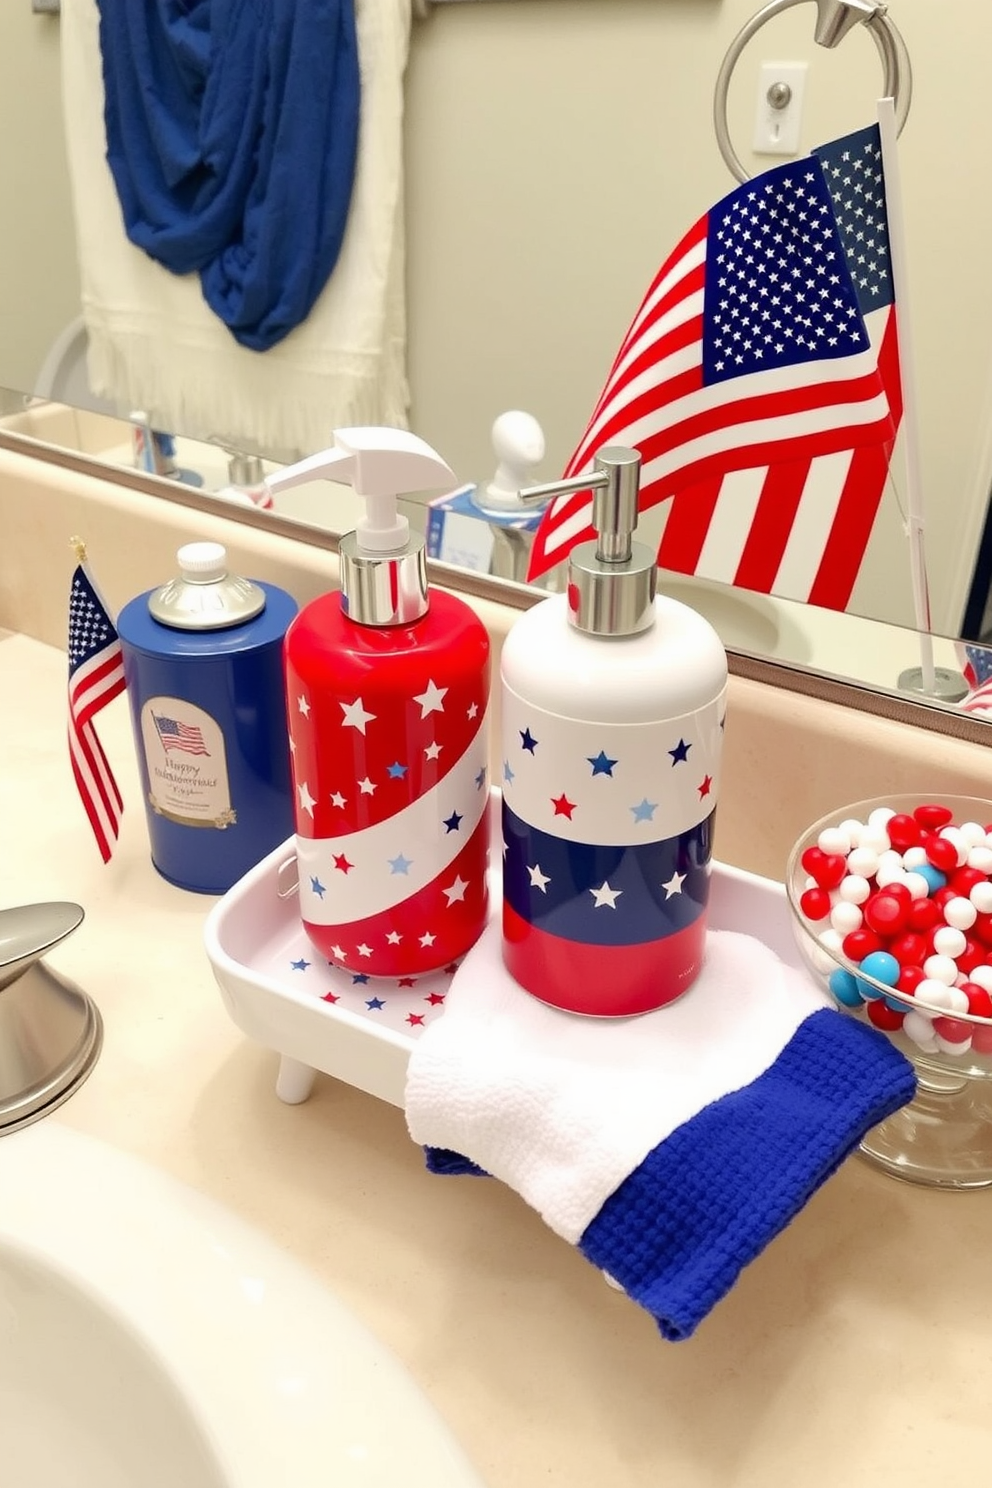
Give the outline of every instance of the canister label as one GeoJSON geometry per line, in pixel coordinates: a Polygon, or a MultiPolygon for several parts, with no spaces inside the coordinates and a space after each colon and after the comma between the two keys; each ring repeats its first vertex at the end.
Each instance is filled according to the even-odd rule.
{"type": "Polygon", "coordinates": [[[232,806],[223,731],[213,717],[195,704],[173,697],[157,696],[146,700],[141,711],[141,736],[149,783],[148,800],[153,812],[181,825],[221,829],[236,823],[236,812],[232,806]]]}

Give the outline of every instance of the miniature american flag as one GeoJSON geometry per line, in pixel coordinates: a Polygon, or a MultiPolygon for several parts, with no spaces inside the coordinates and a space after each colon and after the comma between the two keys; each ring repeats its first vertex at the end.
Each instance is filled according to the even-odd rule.
{"type": "Polygon", "coordinates": [[[69,676],[68,691],[68,734],[70,758],[76,784],[104,862],[109,862],[118,835],[123,804],[117,784],[95,730],[94,717],[125,689],[122,651],[116,628],[86,566],[81,543],[76,547],[81,561],[73,573],[69,606],[68,643],[69,676]]]}
{"type": "Polygon", "coordinates": [[[200,728],[168,717],[152,714],[156,731],[166,753],[173,749],[189,754],[209,756],[209,752],[205,744],[200,728]]]}
{"type": "MultiPolygon", "coordinates": [[[[657,558],[662,567],[843,610],[849,600],[884,487],[902,404],[879,131],[873,126],[746,182],[702,217],[659,270],[618,352],[604,390],[565,474],[581,474],[604,444],[632,445],[643,455],[641,511],[670,500],[657,558]]],[[[589,492],[553,501],[535,537],[528,577],[536,578],[567,556],[572,546],[593,537],[589,492]]]]}

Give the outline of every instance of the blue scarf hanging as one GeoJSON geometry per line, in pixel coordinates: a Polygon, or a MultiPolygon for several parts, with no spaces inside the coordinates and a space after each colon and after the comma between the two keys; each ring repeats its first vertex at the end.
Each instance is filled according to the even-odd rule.
{"type": "Polygon", "coordinates": [[[108,156],[129,240],[175,274],[199,273],[205,300],[242,345],[261,352],[276,344],[306,318],[335,266],[344,234],[355,173],[360,91],[354,0],[99,0],[108,156]]]}

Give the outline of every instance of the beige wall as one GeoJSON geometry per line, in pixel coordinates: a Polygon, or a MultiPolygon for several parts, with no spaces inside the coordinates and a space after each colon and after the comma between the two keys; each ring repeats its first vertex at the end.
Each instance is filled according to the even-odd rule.
{"type": "MultiPolygon", "coordinates": [[[[443,451],[462,478],[486,478],[490,462],[488,428],[496,412],[524,406],[540,417],[548,436],[547,477],[558,473],[582,427],[627,323],[655,269],[684,230],[733,184],[717,150],[710,111],[716,73],[732,37],[758,7],[757,0],[492,0],[488,3],[439,5],[414,29],[407,95],[409,354],[415,428],[443,451]]],[[[992,133],[986,125],[987,58],[992,55],[992,11],[969,0],[893,0],[890,12],[906,38],[917,74],[913,107],[901,150],[935,629],[955,632],[963,605],[992,462],[983,431],[992,421],[992,281],[984,268],[992,227],[992,133]]],[[[28,0],[0,6],[0,184],[9,203],[0,240],[0,380],[30,387],[44,350],[78,305],[59,111],[56,21],[31,14],[28,0]]],[[[872,42],[860,28],[833,54],[812,45],[813,6],[803,4],[770,22],[748,46],[735,72],[730,114],[734,142],[750,170],[779,162],[748,153],[760,60],[811,58],[803,147],[869,121],[881,74],[872,42]]],[[[912,623],[907,554],[896,499],[888,493],[853,607],[899,623],[912,623]]]]}

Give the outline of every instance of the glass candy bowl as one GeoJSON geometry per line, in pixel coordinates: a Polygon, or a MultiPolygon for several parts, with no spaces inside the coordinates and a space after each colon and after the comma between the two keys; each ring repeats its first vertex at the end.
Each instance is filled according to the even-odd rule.
{"type": "Polygon", "coordinates": [[[796,942],[809,969],[845,1013],[872,1024],[890,1038],[915,1066],[919,1091],[912,1102],[869,1132],[860,1146],[863,1155],[891,1175],[921,1184],[957,1189],[992,1186],[992,802],[969,796],[892,795],[846,805],[815,823],[797,840],[788,862],[785,884],[796,942]]]}

